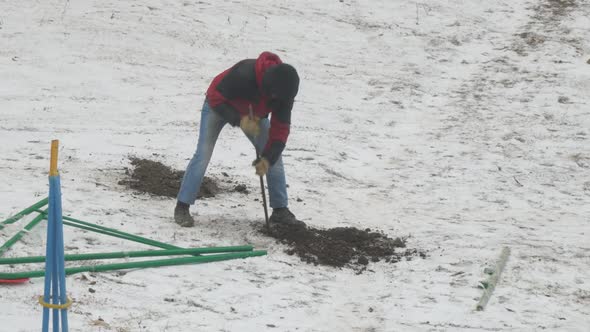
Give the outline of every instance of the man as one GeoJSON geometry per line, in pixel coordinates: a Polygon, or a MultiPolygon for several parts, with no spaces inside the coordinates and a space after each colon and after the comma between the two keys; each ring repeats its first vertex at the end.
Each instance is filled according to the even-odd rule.
{"type": "Polygon", "coordinates": [[[303,222],[298,220],[289,210],[285,175],[281,154],[285,147],[290,130],[291,111],[299,85],[299,77],[295,69],[290,65],[283,63],[277,55],[269,52],[264,52],[256,59],[245,59],[216,76],[208,88],[201,115],[199,138],[196,151],[188,165],[177,198],[177,203],[174,213],[175,222],[184,227],[194,226],[194,221],[189,211],[190,205],[194,204],[212,154],[217,139],[223,127],[228,123],[234,127],[239,126],[261,154],[253,163],[258,176],[267,176],[270,206],[274,209],[268,221],[273,225],[283,224],[287,225],[306,226],[303,222]]]}

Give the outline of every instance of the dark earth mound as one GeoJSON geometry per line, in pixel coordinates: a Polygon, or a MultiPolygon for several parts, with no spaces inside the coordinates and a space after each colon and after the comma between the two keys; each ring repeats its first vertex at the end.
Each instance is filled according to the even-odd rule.
{"type": "Polygon", "coordinates": [[[376,262],[383,261],[389,263],[395,263],[404,258],[409,260],[416,256],[425,257],[425,252],[414,249],[405,249],[407,240],[400,238],[391,238],[381,232],[373,231],[369,229],[361,230],[353,227],[325,229],[307,228],[288,226],[273,227],[271,231],[264,229],[262,232],[277,239],[281,242],[291,247],[285,251],[291,255],[296,254],[305,262],[316,265],[325,265],[337,267],[351,267],[358,270],[364,270],[369,262],[376,262]]]}
{"type": "MultiPolygon", "coordinates": [[[[185,171],[175,170],[157,161],[133,157],[129,157],[132,168],[126,168],[125,172],[126,178],[118,182],[118,183],[136,191],[143,193],[148,193],[154,195],[176,198],[185,171]]],[[[230,179],[219,180],[211,177],[205,177],[201,186],[198,198],[204,198],[213,197],[223,192],[238,192],[248,194],[249,192],[247,188],[244,184],[236,184],[230,179]],[[220,182],[224,182],[232,185],[229,190],[221,188],[220,182]]],[[[222,173],[225,178],[229,177],[226,173],[222,173]]]]}

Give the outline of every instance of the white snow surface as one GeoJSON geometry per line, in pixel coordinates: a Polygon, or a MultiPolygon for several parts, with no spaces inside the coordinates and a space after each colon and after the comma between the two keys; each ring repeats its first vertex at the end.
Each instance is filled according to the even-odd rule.
{"type": "MultiPolygon", "coordinates": [[[[56,1],[2,0],[0,8],[0,220],[47,196],[50,140],[59,139],[64,214],[180,246],[193,247],[251,244],[268,251],[268,256],[204,264],[73,275],[67,278],[68,294],[76,301],[69,312],[70,331],[590,331],[590,6],[587,0],[467,1],[332,0],[326,1],[159,1],[56,1]],[[303,82],[293,111],[291,135],[284,153],[292,212],[311,226],[326,228],[344,226],[382,230],[390,236],[408,236],[408,247],[426,250],[428,256],[394,264],[370,263],[369,270],[359,275],[352,270],[310,265],[284,253],[286,247],[256,232],[263,220],[257,179],[251,166],[254,150],[238,128],[224,128],[208,172],[214,176],[225,172],[248,186],[252,194],[230,193],[199,201],[192,209],[198,222],[194,228],[181,228],[171,221],[175,200],[134,193],[119,185],[130,155],[157,160],[183,171],[195,149],[204,93],[213,76],[243,58],[253,58],[265,50],[272,51],[297,68],[303,82]],[[503,275],[485,311],[475,311],[485,267],[493,265],[505,245],[513,250],[503,275]]],[[[0,285],[0,331],[40,331],[42,311],[36,300],[43,291],[43,277],[18,286],[0,285]]],[[[143,245],[65,227],[66,252],[75,253],[146,249],[143,245]]],[[[10,257],[44,254],[46,228],[39,225],[3,256],[10,257]]],[[[25,225],[26,219],[0,231],[2,243],[25,225]]],[[[35,266],[2,267],[2,271],[21,271],[35,266]]]]}

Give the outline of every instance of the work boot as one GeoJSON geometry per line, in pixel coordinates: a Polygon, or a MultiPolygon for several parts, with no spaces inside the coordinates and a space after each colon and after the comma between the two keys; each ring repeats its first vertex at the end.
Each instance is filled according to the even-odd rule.
{"type": "Polygon", "coordinates": [[[190,205],[182,202],[178,201],[174,211],[174,218],[176,223],[183,227],[192,227],[194,224],[194,220],[189,211],[190,205]]]}
{"type": "Polygon", "coordinates": [[[305,228],[306,224],[302,221],[298,220],[290,210],[286,207],[282,208],[275,208],[272,213],[269,219],[270,226],[290,226],[301,227],[305,228]]]}

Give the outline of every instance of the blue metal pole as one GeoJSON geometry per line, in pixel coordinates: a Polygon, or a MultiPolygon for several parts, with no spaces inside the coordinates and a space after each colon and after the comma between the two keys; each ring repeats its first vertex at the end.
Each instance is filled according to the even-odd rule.
{"type": "MultiPolygon", "coordinates": [[[[57,203],[59,197],[56,188],[56,180],[57,176],[49,176],[50,186],[50,203],[53,207],[51,215],[51,219],[48,223],[53,224],[53,253],[54,263],[52,267],[52,294],[51,296],[52,304],[59,304],[59,289],[58,266],[59,262],[57,253],[58,249],[57,235],[59,230],[56,217],[58,208],[57,203]]],[[[52,310],[53,316],[52,320],[54,332],[59,332],[59,311],[54,308],[52,310]]]]}
{"type": "MultiPolygon", "coordinates": [[[[56,305],[59,304],[59,300],[58,296],[59,294],[57,268],[57,262],[55,259],[52,269],[52,288],[51,303],[56,305]]],[[[59,332],[59,312],[56,308],[52,308],[53,318],[52,316],[53,330],[55,332],[59,332]]],[[[54,239],[54,248],[56,248],[55,237],[54,239]]],[[[54,251],[54,258],[56,258],[55,251],[54,251]]]]}
{"type": "MultiPolygon", "coordinates": [[[[49,303],[50,299],[52,275],[54,263],[54,223],[50,221],[47,224],[46,258],[45,267],[44,292],[44,296],[43,298],[45,303],[49,303]]],[[[42,332],[48,332],[49,326],[49,308],[45,307],[44,306],[43,311],[42,332]]],[[[53,215],[53,211],[55,207],[51,201],[48,207],[48,215],[53,215]]],[[[50,199],[51,197],[51,189],[50,191],[50,199]]],[[[50,185],[51,187],[51,180],[50,185]]]]}
{"type": "MultiPolygon", "coordinates": [[[[56,207],[55,212],[56,234],[57,268],[57,272],[59,280],[59,284],[60,300],[61,304],[67,304],[67,299],[65,273],[64,243],[63,232],[62,207],[60,178],[58,175],[55,179],[55,191],[56,195],[55,202],[56,207]]],[[[68,332],[67,308],[61,310],[61,314],[62,332],[68,332]]]]}

